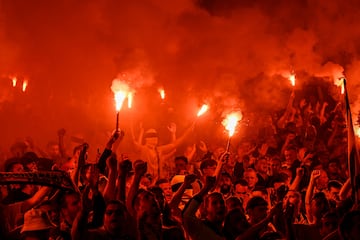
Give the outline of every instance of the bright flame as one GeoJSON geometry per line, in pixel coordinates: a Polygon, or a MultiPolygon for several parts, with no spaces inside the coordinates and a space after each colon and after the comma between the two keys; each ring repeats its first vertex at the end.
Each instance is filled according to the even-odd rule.
{"type": "Polygon", "coordinates": [[[22,91],[25,92],[28,85],[28,80],[24,79],[22,87],[22,91]]]}
{"type": "Polygon", "coordinates": [[[12,77],[12,83],[13,87],[16,87],[17,83],[17,78],[16,77],[12,77]]]}
{"type": "Polygon", "coordinates": [[[354,126],[354,131],[356,136],[360,138],[360,127],[358,126],[354,126]]]}
{"type": "Polygon", "coordinates": [[[294,74],[290,74],[289,79],[291,83],[291,84],[294,88],[296,80],[296,75],[294,74]]]}
{"type": "Polygon", "coordinates": [[[165,90],[163,88],[159,88],[161,89],[158,89],[161,99],[163,99],[164,101],[165,97],[165,90]]]}
{"type": "Polygon", "coordinates": [[[232,137],[234,135],[235,129],[238,123],[242,118],[242,114],[239,110],[239,112],[235,112],[228,114],[224,120],[223,119],[222,123],[226,130],[228,130],[229,136],[230,137],[232,137]]]}
{"type": "Polygon", "coordinates": [[[121,109],[124,101],[128,95],[129,90],[129,86],[124,82],[123,82],[118,79],[114,79],[112,83],[111,90],[113,91],[114,95],[116,111],[119,112],[121,109]]]}
{"type": "Polygon", "coordinates": [[[131,109],[132,107],[133,97],[133,93],[131,92],[129,92],[127,97],[128,99],[128,108],[131,109]]]}
{"type": "Polygon", "coordinates": [[[341,87],[341,94],[344,94],[345,92],[344,82],[344,78],[342,77],[340,78],[334,79],[334,84],[339,87],[341,87]]]}
{"type": "Polygon", "coordinates": [[[198,112],[197,115],[198,117],[204,114],[209,108],[210,107],[206,104],[203,104],[201,108],[198,112]]]}

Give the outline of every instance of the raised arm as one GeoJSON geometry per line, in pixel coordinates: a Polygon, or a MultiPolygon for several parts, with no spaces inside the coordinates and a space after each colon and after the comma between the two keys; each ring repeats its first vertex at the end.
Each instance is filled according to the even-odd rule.
{"type": "Polygon", "coordinates": [[[79,159],[76,168],[71,177],[72,180],[75,186],[78,187],[79,176],[80,174],[81,168],[85,165],[87,150],[89,147],[90,146],[86,143],[84,143],[80,152],[79,159]]]}
{"type": "Polygon", "coordinates": [[[117,168],[117,159],[115,154],[112,154],[107,160],[107,166],[109,170],[108,175],[108,181],[105,187],[104,192],[104,197],[107,201],[115,199],[116,195],[116,188],[117,168]]]}
{"type": "Polygon", "coordinates": [[[116,189],[117,189],[116,194],[116,199],[121,201],[125,203],[126,201],[126,179],[128,174],[132,169],[132,163],[130,160],[126,159],[119,163],[119,168],[118,179],[116,189]]]}
{"type": "Polygon", "coordinates": [[[126,200],[126,205],[129,212],[134,218],[135,216],[135,212],[132,204],[136,196],[136,194],[139,188],[141,177],[144,176],[147,171],[147,163],[142,161],[143,162],[140,162],[134,166],[135,170],[135,175],[126,200]]]}
{"type": "Polygon", "coordinates": [[[103,174],[105,173],[106,163],[107,158],[111,155],[112,151],[112,147],[115,142],[116,142],[118,138],[121,138],[121,140],[124,136],[124,132],[122,131],[115,131],[107,143],[105,148],[103,152],[100,157],[97,165],[101,173],[103,174]]]}
{"type": "Polygon", "coordinates": [[[310,206],[314,190],[315,184],[315,180],[320,177],[320,170],[313,170],[311,174],[311,175],[308,187],[306,192],[305,201],[305,205],[307,220],[308,218],[309,223],[313,223],[314,221],[313,217],[310,210],[310,206]]]}
{"type": "Polygon", "coordinates": [[[142,123],[140,123],[140,132],[137,140],[135,136],[134,127],[132,123],[131,126],[131,137],[132,141],[135,146],[136,149],[140,149],[141,145],[142,145],[142,141],[144,133],[144,129],[142,123]]]}
{"type": "Polygon", "coordinates": [[[289,190],[299,191],[299,186],[302,179],[304,175],[304,169],[301,167],[296,169],[296,176],[294,180],[291,184],[289,188],[289,190]]]}
{"type": "Polygon", "coordinates": [[[48,194],[50,193],[51,189],[52,188],[46,187],[41,187],[31,198],[26,200],[22,202],[21,209],[23,213],[24,213],[34,207],[41,203],[48,194]]]}
{"type": "Polygon", "coordinates": [[[194,174],[188,174],[190,175],[186,175],[183,183],[177,191],[173,196],[170,202],[169,203],[169,207],[172,208],[177,208],[179,205],[181,201],[182,197],[184,193],[187,188],[191,187],[191,185],[197,178],[198,177],[194,174]]]}

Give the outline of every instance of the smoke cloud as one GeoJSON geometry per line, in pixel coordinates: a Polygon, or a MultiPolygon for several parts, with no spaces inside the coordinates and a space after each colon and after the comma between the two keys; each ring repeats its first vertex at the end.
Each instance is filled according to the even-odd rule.
{"type": "Polygon", "coordinates": [[[57,128],[64,127],[71,130],[70,134],[84,133],[87,139],[103,142],[107,135],[99,135],[92,132],[113,129],[115,112],[112,93],[110,88],[112,80],[126,73],[130,86],[135,90],[133,111],[124,110],[122,123],[127,126],[131,119],[143,119],[150,128],[158,119],[180,122],[184,119],[191,120],[191,113],[205,102],[211,105],[213,113],[219,114],[232,108],[240,108],[244,114],[254,111],[267,111],[284,107],[291,91],[291,85],[283,73],[295,71],[297,88],[317,80],[333,82],[344,75],[348,80],[348,85],[354,111],[360,110],[358,99],[360,71],[360,28],[357,20],[360,9],[360,2],[353,0],[346,1],[300,0],[291,1],[237,0],[178,0],[168,1],[154,0],[120,1],[113,0],[95,1],[0,0],[0,74],[1,78],[0,101],[3,118],[0,122],[4,128],[1,144],[10,144],[15,138],[30,135],[39,137],[38,142],[53,138],[57,128]],[[28,90],[24,93],[11,85],[10,73],[29,80],[28,90]],[[166,103],[161,103],[156,89],[163,85],[167,95],[166,103]]]}

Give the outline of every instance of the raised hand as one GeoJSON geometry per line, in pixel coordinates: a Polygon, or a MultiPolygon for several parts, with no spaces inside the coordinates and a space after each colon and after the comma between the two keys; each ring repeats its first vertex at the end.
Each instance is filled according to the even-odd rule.
{"type": "Polygon", "coordinates": [[[136,165],[135,163],[134,169],[135,167],[135,174],[136,176],[140,176],[140,177],[146,174],[147,170],[147,163],[143,161],[140,162],[139,161],[136,165]]]}
{"type": "Polygon", "coordinates": [[[167,127],[170,132],[170,133],[175,134],[177,129],[177,127],[175,123],[170,123],[168,127],[167,127]]]}
{"type": "Polygon", "coordinates": [[[222,153],[222,154],[219,159],[221,163],[225,163],[229,160],[230,154],[229,152],[226,152],[222,153]]]}
{"type": "Polygon", "coordinates": [[[321,173],[321,171],[319,170],[313,170],[311,174],[311,178],[309,179],[314,180],[315,180],[320,177],[321,173]]]}
{"type": "Polygon", "coordinates": [[[197,177],[195,174],[189,174],[185,176],[184,183],[186,187],[190,187],[192,183],[196,181],[197,177]]]}
{"type": "Polygon", "coordinates": [[[119,163],[119,166],[120,174],[126,176],[132,169],[132,162],[128,159],[127,159],[123,160],[123,161],[119,163]]]}
{"type": "Polygon", "coordinates": [[[304,168],[300,167],[296,169],[296,176],[300,177],[301,179],[304,175],[304,168]]]}
{"type": "Polygon", "coordinates": [[[117,167],[117,159],[116,154],[113,153],[107,160],[106,164],[107,164],[108,169],[110,169],[114,171],[116,171],[117,167]]]}
{"type": "Polygon", "coordinates": [[[206,143],[204,141],[200,141],[198,146],[201,151],[206,153],[208,150],[206,143]]]}

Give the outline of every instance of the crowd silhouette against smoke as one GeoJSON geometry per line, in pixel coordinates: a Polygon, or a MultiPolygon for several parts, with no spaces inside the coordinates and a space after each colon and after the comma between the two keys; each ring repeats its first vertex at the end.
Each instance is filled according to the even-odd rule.
{"type": "MultiPolygon", "coordinates": [[[[360,2],[353,0],[344,1],[302,0],[285,1],[245,0],[144,0],[128,1],[118,0],[88,1],[0,0],[0,169],[5,172],[15,172],[14,167],[19,161],[26,171],[31,171],[27,163],[37,164],[37,170],[63,171],[62,179],[69,177],[81,204],[80,209],[88,208],[97,211],[83,201],[86,191],[95,191],[93,201],[104,201],[103,208],[119,207],[129,219],[135,220],[136,237],[129,232],[96,232],[106,239],[166,239],[182,236],[176,239],[236,239],[304,239],[301,233],[308,232],[310,237],[323,237],[339,228],[337,238],[354,239],[345,226],[349,218],[358,222],[356,187],[349,191],[346,180],[353,177],[348,170],[347,148],[352,142],[347,135],[350,123],[345,114],[351,108],[355,132],[360,134],[358,116],[360,112],[360,28],[358,19],[360,2]],[[138,209],[143,200],[158,197],[154,186],[161,187],[165,193],[166,203],[159,210],[166,219],[162,219],[162,228],[175,228],[183,234],[158,235],[155,230],[149,235],[139,224],[147,221],[145,214],[138,209]],[[279,181],[291,189],[282,195],[285,200],[293,193],[299,200],[300,215],[291,224],[304,224],[305,229],[292,227],[288,219],[277,220],[276,206],[284,202],[275,192],[279,181]],[[241,204],[241,213],[227,212],[227,221],[216,219],[221,209],[211,219],[201,205],[199,214],[193,216],[194,201],[204,197],[205,206],[214,199],[225,199],[227,209],[232,204],[241,204]],[[115,131],[117,113],[112,86],[114,78],[126,84],[133,97],[132,106],[128,108],[126,99],[119,113],[119,131],[115,131]],[[273,224],[266,231],[254,230],[259,222],[247,210],[266,204],[271,210],[266,219],[273,224]],[[127,176],[127,190],[122,199],[122,187],[111,188],[111,158],[123,163],[116,171],[119,176],[127,176]],[[242,116],[231,139],[230,149],[226,149],[229,136],[222,122],[232,111],[241,111],[242,116]],[[307,209],[312,200],[305,197],[308,191],[314,199],[325,199],[331,204],[319,216],[307,209]],[[229,218],[243,217],[243,230],[230,231],[229,218]],[[131,174],[142,179],[139,189],[145,189],[136,195],[128,189],[132,183],[131,174]],[[100,183],[98,196],[92,183],[94,169],[98,169],[105,182],[100,183]],[[176,204],[169,200],[180,189],[184,190],[187,199],[176,204]],[[326,231],[321,224],[322,219],[336,219],[334,229],[326,231]],[[198,176],[199,185],[187,193],[189,184],[181,188],[180,183],[194,182],[192,173],[198,176]],[[351,198],[354,211],[334,209],[351,198]],[[345,78],[350,106],[346,105],[342,89],[345,78]],[[227,176],[231,179],[231,192],[221,188],[227,176]],[[331,188],[341,189],[341,198],[331,198],[331,188]],[[202,116],[197,117],[197,112],[204,103],[210,107],[202,116]],[[111,201],[115,199],[127,202],[130,197],[134,199],[133,206],[111,201]],[[225,165],[214,174],[203,171],[220,165],[225,165]],[[249,195],[246,199],[237,193],[242,186],[249,195]],[[202,236],[192,229],[192,223],[204,231],[202,236]],[[270,168],[278,159],[282,171],[270,168]],[[251,174],[257,175],[256,189],[251,182],[251,174]],[[340,173],[337,178],[331,168],[332,162],[340,173]],[[125,168],[123,161],[129,159],[133,167],[125,168]],[[217,175],[216,184],[205,177],[217,175]],[[168,194],[161,183],[173,187],[168,194]],[[285,154],[295,150],[295,160],[285,154]],[[186,170],[180,171],[178,164],[186,164],[186,170]],[[158,93],[162,88],[165,94],[164,98],[158,93]],[[294,85],[288,80],[292,77],[296,80],[294,85]],[[111,150],[118,155],[111,157],[111,150]],[[78,168],[80,179],[75,173],[78,168]],[[216,227],[220,220],[221,229],[216,227]]],[[[42,188],[27,190],[27,185],[6,181],[1,199],[12,198],[13,202],[23,202],[42,194],[42,188]],[[10,194],[25,188],[28,198],[10,194]]],[[[13,228],[26,226],[27,213],[37,215],[42,208],[37,203],[22,212],[22,223],[6,219],[7,227],[2,230],[10,239],[18,237],[13,228]]],[[[72,219],[68,230],[58,227],[69,235],[50,234],[68,239],[86,239],[78,236],[81,231],[71,233],[74,219],[82,212],[64,213],[65,205],[56,205],[63,222],[72,219]]],[[[51,181],[50,199],[38,201],[53,207],[53,202],[66,202],[66,196],[52,198],[58,183],[51,181]]],[[[105,211],[105,218],[93,215],[98,222],[88,222],[88,228],[94,228],[108,225],[105,211]]],[[[158,228],[156,210],[151,209],[146,213],[152,216],[153,229],[158,228]]],[[[284,204],[282,211],[289,215],[290,208],[284,204]]],[[[10,203],[3,200],[1,208],[10,203]]]]}

